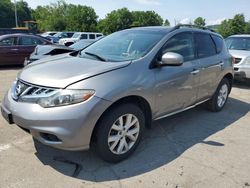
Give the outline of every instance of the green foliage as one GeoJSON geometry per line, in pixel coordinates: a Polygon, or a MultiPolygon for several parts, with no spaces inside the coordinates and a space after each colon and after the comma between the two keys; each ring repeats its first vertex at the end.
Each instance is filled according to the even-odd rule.
{"type": "Polygon", "coordinates": [[[170,23],[168,19],[166,19],[164,23],[164,26],[170,26],[170,23]]]}
{"type": "Polygon", "coordinates": [[[205,20],[204,18],[200,17],[199,17],[194,20],[194,24],[198,26],[203,27],[206,25],[205,20]]]}
{"type": "Polygon", "coordinates": [[[47,6],[40,6],[35,9],[32,14],[38,23],[40,30],[45,31],[50,30],[61,31],[65,30],[72,31],[96,31],[97,20],[98,16],[96,15],[95,10],[91,7],[79,5],[68,4],[64,1],[62,0],[55,3],[51,4],[47,6]]]}
{"type": "Polygon", "coordinates": [[[107,34],[124,29],[129,28],[131,25],[133,21],[133,18],[131,13],[127,8],[123,8],[121,9],[115,10],[106,15],[105,19],[101,20],[100,20],[98,28],[104,33],[107,34]]]}
{"type": "Polygon", "coordinates": [[[121,9],[115,10],[109,13],[105,18],[105,19],[100,20],[98,24],[98,30],[106,34],[107,34],[124,29],[132,27],[149,26],[155,26],[162,25],[163,21],[163,20],[160,15],[156,13],[153,11],[134,11],[130,12],[127,8],[123,8],[121,9]]]}
{"type": "Polygon", "coordinates": [[[244,34],[246,29],[247,24],[246,24],[244,15],[242,14],[236,14],[233,19],[224,20],[218,28],[218,32],[224,37],[227,37],[231,35],[238,34],[244,34]]]}
{"type": "MultiPolygon", "coordinates": [[[[11,0],[0,0],[0,27],[9,28],[15,27],[15,18],[14,3],[11,2],[11,0]]],[[[18,26],[23,26],[23,21],[32,19],[31,14],[31,9],[29,8],[27,3],[21,0],[22,1],[17,1],[16,7],[17,7],[18,26]]]]}
{"type": "Polygon", "coordinates": [[[131,14],[132,14],[133,22],[131,26],[132,27],[149,26],[157,26],[162,25],[163,21],[163,20],[160,15],[156,13],[153,11],[132,11],[131,14]]]}

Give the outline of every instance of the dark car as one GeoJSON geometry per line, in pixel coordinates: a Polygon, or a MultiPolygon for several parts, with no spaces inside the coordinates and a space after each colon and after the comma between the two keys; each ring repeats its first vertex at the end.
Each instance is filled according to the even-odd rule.
{"type": "Polygon", "coordinates": [[[71,52],[78,51],[88,46],[94,42],[96,42],[92,40],[81,40],[77,42],[76,43],[69,46],[68,47],[63,45],[38,45],[35,49],[33,53],[31,53],[30,57],[25,59],[24,66],[25,66],[33,62],[42,58],[54,55],[58,55],[60,54],[67,53],[71,52]]]}
{"type": "Polygon", "coordinates": [[[27,57],[34,51],[35,47],[39,44],[47,45],[48,44],[52,44],[50,41],[45,38],[36,35],[28,34],[11,34],[7,35],[4,35],[0,36],[0,65],[23,64],[24,61],[26,57],[27,57]]]}

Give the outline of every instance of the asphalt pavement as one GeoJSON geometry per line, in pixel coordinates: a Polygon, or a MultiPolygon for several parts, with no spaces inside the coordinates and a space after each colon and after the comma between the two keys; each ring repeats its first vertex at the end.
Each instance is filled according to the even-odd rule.
{"type": "MultiPolygon", "coordinates": [[[[33,140],[31,136],[19,128],[15,125],[9,125],[0,115],[0,188],[41,188],[96,187],[112,187],[117,188],[144,187],[195,188],[205,188],[210,187],[217,188],[235,188],[250,187],[250,83],[239,82],[235,84],[230,95],[228,102],[222,112],[215,113],[209,112],[202,105],[195,108],[167,118],[154,122],[152,129],[146,131],[142,141],[136,151],[129,159],[117,164],[113,164],[107,163],[98,158],[92,151],[82,151],[74,152],[58,150],[41,144],[33,140]]],[[[13,81],[15,80],[16,75],[20,68],[11,67],[0,69],[0,102],[13,81]]]]}

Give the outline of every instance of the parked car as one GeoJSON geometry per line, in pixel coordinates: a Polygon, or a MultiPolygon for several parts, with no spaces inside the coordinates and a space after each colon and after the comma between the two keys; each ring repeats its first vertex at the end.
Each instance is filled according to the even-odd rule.
{"type": "Polygon", "coordinates": [[[43,37],[47,37],[55,35],[57,32],[53,31],[47,31],[49,32],[45,32],[40,35],[43,37]]]}
{"type": "Polygon", "coordinates": [[[19,73],[17,79],[2,101],[2,114],[9,123],[14,123],[21,127],[42,143],[58,148],[69,150],[75,150],[88,149],[91,145],[105,161],[116,162],[123,160],[133,153],[140,141],[145,127],[150,127],[152,120],[157,120],[183,111],[205,102],[207,107],[212,111],[216,112],[222,110],[226,103],[232,86],[233,74],[232,57],[229,53],[221,36],[209,30],[203,30],[180,25],[172,28],[164,27],[144,27],[125,30],[114,33],[96,42],[84,49],[78,54],[63,54],[39,60],[35,63],[27,66],[19,73]]]}
{"type": "Polygon", "coordinates": [[[234,75],[236,79],[242,80],[246,79],[250,79],[250,35],[233,35],[225,39],[227,47],[228,47],[229,51],[234,58],[235,58],[234,71],[234,75]]]}
{"type": "Polygon", "coordinates": [[[23,65],[25,58],[29,56],[34,50],[36,46],[36,45],[41,44],[45,45],[49,44],[53,44],[45,38],[38,36],[30,34],[10,34],[8,35],[4,35],[0,36],[0,65],[4,65],[19,64],[23,65]]]}
{"type": "Polygon", "coordinates": [[[28,58],[26,58],[24,62],[24,66],[25,66],[37,60],[50,56],[66,53],[77,51],[78,51],[84,48],[94,42],[96,42],[92,40],[81,40],[73,44],[68,47],[63,45],[54,45],[56,44],[50,45],[38,45],[28,58]]]}
{"type": "Polygon", "coordinates": [[[75,32],[58,32],[52,36],[47,36],[47,38],[48,38],[54,43],[58,43],[60,39],[67,38],[69,38],[73,36],[75,32]]]}
{"type": "Polygon", "coordinates": [[[59,44],[67,46],[71,45],[80,40],[90,40],[88,41],[92,40],[94,41],[98,38],[102,37],[103,35],[102,33],[98,33],[82,32],[77,32],[70,38],[64,38],[59,40],[59,44]]]}

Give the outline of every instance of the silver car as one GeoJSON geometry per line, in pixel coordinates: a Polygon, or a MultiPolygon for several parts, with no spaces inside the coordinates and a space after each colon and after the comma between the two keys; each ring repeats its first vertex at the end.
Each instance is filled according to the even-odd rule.
{"type": "Polygon", "coordinates": [[[225,40],[226,42],[226,46],[228,47],[229,51],[234,58],[235,58],[234,71],[235,78],[238,79],[242,80],[246,79],[250,79],[250,35],[232,35],[225,40]]]}
{"type": "Polygon", "coordinates": [[[105,160],[111,162],[118,162],[126,158],[136,149],[142,136],[144,128],[149,128],[153,120],[157,120],[191,108],[199,104],[206,102],[208,108],[212,111],[219,111],[224,107],[231,89],[233,76],[232,58],[227,49],[221,36],[209,30],[179,26],[170,28],[164,27],[146,27],[129,29],[114,33],[100,40],[79,52],[59,55],[39,60],[25,67],[18,75],[16,80],[2,102],[1,110],[2,114],[9,123],[14,123],[31,134],[34,138],[47,145],[68,150],[80,150],[87,149],[91,146],[105,160]]]}

